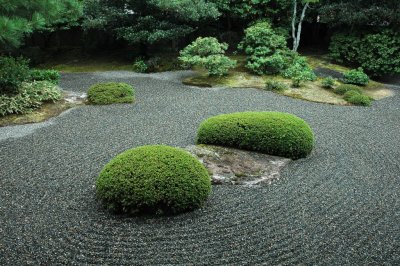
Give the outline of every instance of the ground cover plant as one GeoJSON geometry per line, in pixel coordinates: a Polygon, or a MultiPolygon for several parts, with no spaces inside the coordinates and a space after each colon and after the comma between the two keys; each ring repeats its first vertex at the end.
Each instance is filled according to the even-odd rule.
{"type": "Polygon", "coordinates": [[[197,138],[197,144],[212,144],[256,151],[274,155],[297,159],[305,157],[311,153],[314,145],[314,138],[313,133],[309,125],[303,120],[291,114],[275,112],[244,112],[240,113],[224,114],[209,118],[200,124],[198,131],[197,138]]]}
{"type": "Polygon", "coordinates": [[[127,150],[114,158],[103,168],[96,182],[96,190],[98,198],[102,201],[107,209],[116,212],[132,213],[141,212],[161,214],[174,214],[193,210],[202,206],[208,197],[211,191],[211,181],[208,173],[206,169],[197,159],[187,152],[181,149],[162,145],[149,145],[127,150]]]}
{"type": "Polygon", "coordinates": [[[56,70],[52,70],[32,69],[30,72],[30,80],[35,81],[47,81],[52,83],[56,85],[58,85],[60,78],[60,73],[56,70]]]}
{"type": "Polygon", "coordinates": [[[90,103],[95,104],[102,105],[118,103],[130,103],[134,102],[134,88],[128,84],[124,83],[108,82],[110,83],[102,83],[96,84],[90,87],[88,91],[88,99],[90,103]]]}

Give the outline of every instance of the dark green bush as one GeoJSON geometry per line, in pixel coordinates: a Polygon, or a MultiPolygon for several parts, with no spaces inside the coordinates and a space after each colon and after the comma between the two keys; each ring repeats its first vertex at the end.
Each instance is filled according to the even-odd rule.
{"type": "Polygon", "coordinates": [[[135,71],[140,73],[144,73],[148,72],[149,67],[144,60],[140,59],[136,60],[133,66],[135,71]]]}
{"type": "Polygon", "coordinates": [[[124,83],[119,83],[112,82],[108,83],[100,83],[93,86],[89,88],[88,93],[88,99],[91,103],[96,104],[102,104],[125,103],[132,103],[134,100],[134,88],[128,84],[124,83]]]}
{"type": "Polygon", "coordinates": [[[46,70],[34,69],[30,71],[30,79],[33,81],[48,81],[56,85],[58,85],[60,78],[60,73],[56,70],[46,70]]]}
{"type": "Polygon", "coordinates": [[[224,54],[228,47],[227,43],[219,43],[217,39],[213,37],[199,37],[193,42],[182,50],[180,51],[180,55],[179,59],[187,66],[196,66],[194,65],[202,66],[207,69],[210,76],[223,76],[228,74],[229,70],[236,66],[236,61],[231,59],[224,54]]]}
{"type": "Polygon", "coordinates": [[[370,97],[359,93],[354,91],[350,91],[346,93],[345,92],[344,98],[346,101],[350,103],[355,105],[366,106],[370,106],[372,101],[370,97]]]}
{"type": "Polygon", "coordinates": [[[253,72],[260,75],[265,74],[276,74],[288,68],[294,56],[292,52],[287,49],[285,37],[274,30],[268,22],[258,22],[245,30],[245,36],[239,45],[238,48],[246,53],[247,57],[247,63],[246,67],[253,72]]]}
{"type": "Polygon", "coordinates": [[[48,102],[50,101],[54,102],[61,99],[61,93],[58,87],[52,83],[45,81],[39,81],[31,83],[23,83],[20,88],[17,94],[9,95],[0,95],[0,116],[3,116],[11,114],[22,114],[30,112],[34,109],[40,107],[44,102],[48,102]]]}
{"type": "Polygon", "coordinates": [[[207,171],[203,165],[195,158],[185,151],[177,148],[160,145],[155,145],[151,146],[144,146],[126,151],[112,159],[102,170],[96,182],[96,188],[97,194],[107,208],[113,211],[131,213],[139,212],[160,213],[176,213],[188,211],[201,207],[211,192],[211,182],[207,171]]]}
{"type": "Polygon", "coordinates": [[[336,81],[334,78],[330,77],[325,77],[327,78],[323,79],[321,83],[323,88],[329,89],[333,89],[335,85],[336,81]]]}
{"type": "Polygon", "coordinates": [[[266,82],[265,89],[271,91],[281,92],[288,89],[288,87],[283,83],[278,81],[272,80],[267,80],[266,82]]]}
{"type": "Polygon", "coordinates": [[[362,94],[362,92],[361,88],[355,85],[345,84],[343,84],[334,89],[334,93],[341,95],[343,95],[348,92],[351,91],[355,91],[359,93],[360,94],[362,94]]]}
{"type": "Polygon", "coordinates": [[[22,84],[22,82],[27,81],[29,78],[30,73],[28,65],[28,61],[22,58],[4,57],[0,57],[0,94],[4,94],[9,93],[14,94],[18,92],[18,90],[22,84]]]}
{"type": "Polygon", "coordinates": [[[331,58],[338,62],[347,64],[360,66],[369,74],[373,76],[381,76],[387,74],[400,74],[400,34],[390,30],[386,30],[378,33],[372,33],[360,36],[340,33],[333,36],[331,42],[329,49],[331,58]]]}
{"type": "Polygon", "coordinates": [[[369,81],[369,79],[368,75],[364,73],[362,68],[357,68],[359,69],[354,69],[346,72],[344,75],[344,82],[348,84],[358,85],[363,86],[367,85],[369,81]]]}
{"type": "Polygon", "coordinates": [[[312,151],[314,143],[313,133],[311,129],[305,121],[291,114],[275,112],[244,112],[242,113],[236,113],[220,115],[210,118],[201,123],[198,131],[197,140],[197,144],[212,144],[239,148],[248,150],[252,150],[274,155],[287,157],[295,159],[305,157],[312,151]]]}

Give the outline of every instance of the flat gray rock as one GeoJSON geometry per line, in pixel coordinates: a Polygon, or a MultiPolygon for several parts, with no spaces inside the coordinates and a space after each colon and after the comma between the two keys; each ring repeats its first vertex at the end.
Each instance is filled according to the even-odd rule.
{"type": "Polygon", "coordinates": [[[208,170],[212,178],[212,184],[226,184],[252,186],[265,184],[269,184],[274,180],[279,179],[281,171],[291,160],[291,159],[254,152],[224,147],[208,145],[191,145],[184,148],[199,159],[208,170]]]}

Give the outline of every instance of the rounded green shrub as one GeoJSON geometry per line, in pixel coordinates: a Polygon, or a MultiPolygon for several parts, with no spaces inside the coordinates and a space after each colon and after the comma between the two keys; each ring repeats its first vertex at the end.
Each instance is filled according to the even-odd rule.
{"type": "Polygon", "coordinates": [[[364,73],[362,68],[357,68],[359,69],[354,69],[349,71],[344,74],[344,82],[348,84],[351,84],[363,86],[367,85],[369,83],[369,79],[368,75],[364,73]]]}
{"type": "Polygon", "coordinates": [[[96,182],[96,191],[98,197],[108,209],[117,212],[134,213],[138,212],[155,213],[179,213],[195,209],[201,207],[208,197],[211,191],[211,180],[205,167],[195,158],[190,154],[182,149],[161,145],[154,145],[150,146],[144,146],[128,150],[113,158],[102,170],[96,182]]]}
{"type": "Polygon", "coordinates": [[[360,94],[362,94],[361,88],[357,86],[348,84],[343,84],[334,89],[334,93],[341,95],[343,95],[348,92],[351,91],[355,91],[359,93],[360,94]]]}
{"type": "Polygon", "coordinates": [[[350,91],[344,94],[344,99],[348,102],[355,105],[364,106],[370,106],[372,101],[370,97],[365,95],[363,95],[355,91],[350,91]]]}
{"type": "Polygon", "coordinates": [[[240,113],[225,114],[212,117],[202,122],[198,130],[197,141],[198,144],[212,144],[233,147],[261,152],[273,155],[281,156],[296,159],[305,157],[312,151],[314,144],[314,138],[312,130],[306,122],[296,116],[287,113],[273,112],[244,112],[240,113]]]}
{"type": "Polygon", "coordinates": [[[124,83],[119,83],[112,82],[108,83],[100,83],[93,86],[89,88],[88,93],[88,99],[91,103],[96,104],[102,104],[125,103],[132,103],[134,100],[134,88],[128,84],[124,83]]]}
{"type": "Polygon", "coordinates": [[[0,57],[0,94],[13,94],[18,93],[18,90],[21,86],[23,82],[28,80],[30,75],[28,64],[29,61],[22,58],[22,57],[18,58],[8,57],[0,57]]]}
{"type": "Polygon", "coordinates": [[[324,78],[321,83],[323,88],[328,89],[333,89],[335,85],[336,81],[335,79],[329,76],[329,77],[324,78]]]}

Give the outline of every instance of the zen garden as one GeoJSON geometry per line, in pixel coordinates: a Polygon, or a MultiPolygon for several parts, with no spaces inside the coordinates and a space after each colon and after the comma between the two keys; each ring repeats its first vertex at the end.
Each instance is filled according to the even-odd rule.
{"type": "Polygon", "coordinates": [[[0,0],[0,265],[400,265],[400,0],[21,0],[0,0]]]}

